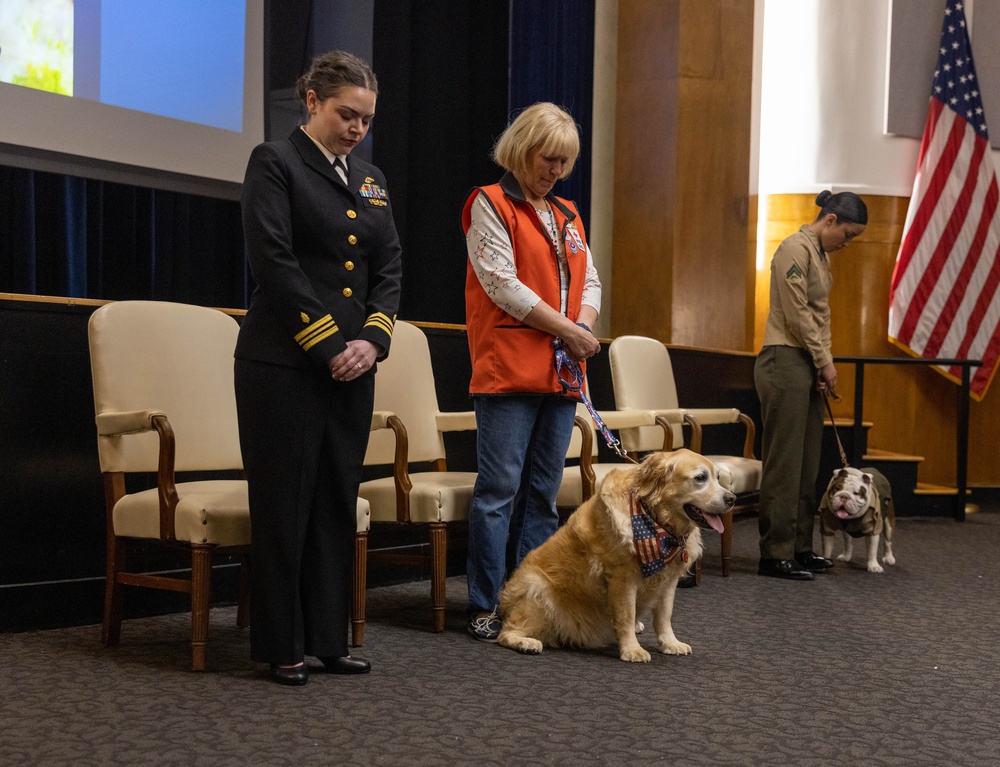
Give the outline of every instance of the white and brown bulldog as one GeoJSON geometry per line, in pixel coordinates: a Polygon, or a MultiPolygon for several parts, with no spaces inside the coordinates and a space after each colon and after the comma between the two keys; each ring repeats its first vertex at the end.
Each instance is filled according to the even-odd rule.
{"type": "Polygon", "coordinates": [[[823,544],[823,557],[831,558],[835,531],[843,532],[844,551],[837,557],[837,561],[850,562],[853,552],[853,538],[865,537],[867,545],[867,568],[869,572],[882,573],[883,569],[877,559],[879,539],[884,539],[883,562],[888,565],[895,564],[892,548],[895,519],[890,486],[886,478],[876,469],[843,468],[835,471],[820,504],[820,526],[823,544]]]}

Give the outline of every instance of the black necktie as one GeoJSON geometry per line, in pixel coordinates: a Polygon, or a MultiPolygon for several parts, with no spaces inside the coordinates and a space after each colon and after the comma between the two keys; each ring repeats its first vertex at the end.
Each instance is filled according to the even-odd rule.
{"type": "Polygon", "coordinates": [[[339,157],[335,157],[333,164],[334,168],[346,185],[348,182],[348,176],[346,166],[342,159],[339,157]]]}

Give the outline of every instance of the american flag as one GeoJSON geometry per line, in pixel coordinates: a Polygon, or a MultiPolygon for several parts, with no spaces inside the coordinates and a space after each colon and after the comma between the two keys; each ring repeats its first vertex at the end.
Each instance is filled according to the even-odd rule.
{"type": "MultiPolygon", "coordinates": [[[[682,551],[687,539],[686,535],[679,539],[672,532],[662,528],[647,511],[641,501],[630,494],[630,515],[633,537],[633,543],[643,578],[649,577],[660,571],[682,551]]],[[[682,559],[687,563],[687,553],[683,550],[682,559]]]]}
{"type": "MultiPolygon", "coordinates": [[[[889,341],[917,357],[983,360],[971,379],[972,398],[982,400],[993,376],[1000,347],[1000,295],[996,289],[1000,283],[1000,220],[997,216],[998,186],[974,64],[963,3],[948,0],[940,39],[939,54],[912,194],[890,288],[889,341]]],[[[954,381],[960,381],[961,368],[944,366],[935,368],[954,381]]]]}

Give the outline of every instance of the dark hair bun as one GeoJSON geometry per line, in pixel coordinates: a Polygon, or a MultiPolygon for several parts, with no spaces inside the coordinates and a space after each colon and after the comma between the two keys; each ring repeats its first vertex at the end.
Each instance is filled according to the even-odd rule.
{"type": "Polygon", "coordinates": [[[815,200],[816,205],[822,208],[829,202],[832,197],[832,192],[828,190],[824,190],[818,194],[815,200]]]}

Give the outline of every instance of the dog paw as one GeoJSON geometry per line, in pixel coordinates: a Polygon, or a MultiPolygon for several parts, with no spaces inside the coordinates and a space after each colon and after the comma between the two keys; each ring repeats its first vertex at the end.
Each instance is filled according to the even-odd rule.
{"type": "Polygon", "coordinates": [[[675,640],[671,642],[662,642],[659,647],[660,653],[671,655],[688,655],[692,653],[691,645],[675,640]]]}
{"type": "Polygon", "coordinates": [[[536,639],[529,637],[517,637],[505,636],[502,632],[499,638],[499,644],[524,654],[536,655],[541,653],[543,648],[543,643],[536,639]]]}
{"type": "Polygon", "coordinates": [[[648,663],[651,659],[650,653],[641,647],[636,647],[634,648],[621,650],[620,655],[621,660],[629,662],[637,662],[648,663]]]}
{"type": "Polygon", "coordinates": [[[896,561],[893,555],[887,553],[883,558],[883,563],[887,565],[895,565],[896,561]]]}
{"type": "Polygon", "coordinates": [[[850,556],[849,558],[846,554],[842,553],[836,557],[836,560],[842,562],[846,562],[850,561],[850,556]]]}
{"type": "Polygon", "coordinates": [[[543,643],[535,639],[526,638],[520,641],[515,649],[524,654],[536,655],[541,653],[543,648],[543,643]]]}
{"type": "Polygon", "coordinates": [[[883,567],[876,562],[873,562],[868,564],[867,568],[868,572],[875,573],[883,573],[884,571],[883,567]]]}
{"type": "Polygon", "coordinates": [[[640,633],[645,630],[643,629],[645,628],[644,624],[640,621],[636,621],[635,628],[636,633],[640,633]]]}

